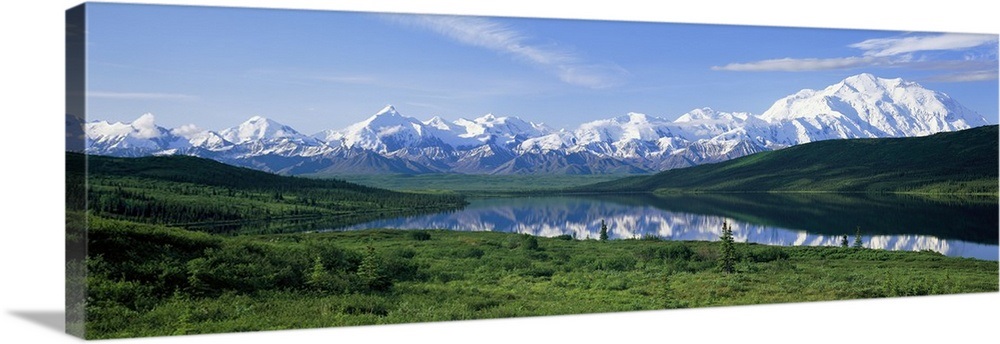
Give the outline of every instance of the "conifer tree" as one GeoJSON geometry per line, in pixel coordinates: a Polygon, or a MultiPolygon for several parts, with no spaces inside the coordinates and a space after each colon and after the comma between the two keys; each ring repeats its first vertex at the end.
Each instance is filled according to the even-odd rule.
{"type": "Polygon", "coordinates": [[[322,290],[326,288],[330,278],[329,274],[322,263],[321,257],[317,256],[314,261],[313,268],[309,271],[306,283],[308,286],[313,288],[317,290],[322,290]]]}
{"type": "Polygon", "coordinates": [[[369,245],[363,258],[358,268],[357,274],[368,289],[374,291],[385,291],[392,287],[392,281],[390,277],[385,274],[383,264],[380,258],[376,253],[374,247],[369,245]]]}
{"type": "Polygon", "coordinates": [[[600,236],[600,240],[603,241],[608,240],[608,231],[607,226],[604,220],[603,219],[601,223],[600,236]]]}
{"type": "Polygon", "coordinates": [[[733,233],[731,227],[724,221],[720,238],[722,247],[722,251],[719,257],[720,262],[720,266],[723,272],[728,273],[733,273],[735,269],[736,254],[735,251],[733,233]]]}
{"type": "Polygon", "coordinates": [[[856,248],[863,248],[863,245],[861,237],[860,226],[858,226],[856,231],[855,238],[853,243],[853,247],[856,248]]]}

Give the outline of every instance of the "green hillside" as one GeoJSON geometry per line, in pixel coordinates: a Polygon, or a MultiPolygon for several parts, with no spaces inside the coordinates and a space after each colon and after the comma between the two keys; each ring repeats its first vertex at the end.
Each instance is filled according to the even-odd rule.
{"type": "Polygon", "coordinates": [[[980,193],[998,193],[998,126],[992,125],[955,132],[940,133],[926,137],[871,139],[831,140],[799,145],[775,151],[764,152],[724,162],[666,171],[650,176],[633,177],[575,188],[575,192],[666,192],[679,191],[686,192],[709,191],[738,192],[788,191],[873,192],[980,193]]]}
{"type": "MultiPolygon", "coordinates": [[[[143,222],[179,226],[213,232],[278,232],[286,229],[297,230],[322,229],[369,220],[390,215],[400,215],[457,208],[466,204],[462,197],[453,195],[430,195],[398,192],[358,185],[340,180],[322,180],[281,176],[250,169],[231,166],[210,160],[187,156],[171,156],[132,158],[118,158],[66,153],[67,166],[82,166],[84,158],[88,166],[87,185],[87,207],[94,215],[143,222]]],[[[71,168],[67,170],[68,194],[78,193],[83,179],[82,171],[71,168]]],[[[83,204],[66,204],[70,209],[83,209],[83,204]]]]}

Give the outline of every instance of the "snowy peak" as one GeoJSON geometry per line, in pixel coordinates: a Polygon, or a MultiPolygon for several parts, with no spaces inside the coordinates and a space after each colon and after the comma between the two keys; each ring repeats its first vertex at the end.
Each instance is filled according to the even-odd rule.
{"type": "Polygon", "coordinates": [[[433,116],[430,120],[423,122],[424,125],[441,130],[452,130],[451,126],[444,120],[438,116],[433,116]]]}
{"type": "MultiPolygon", "coordinates": [[[[491,113],[489,113],[485,115],[474,120],[477,123],[488,123],[497,122],[498,120],[496,116],[491,113]]],[[[499,122],[503,122],[506,118],[501,118],[499,122]]]]}
{"type": "Polygon", "coordinates": [[[461,128],[465,131],[460,136],[466,138],[474,138],[482,142],[486,142],[492,140],[498,140],[509,142],[520,140],[525,138],[542,136],[548,134],[551,130],[543,125],[529,122],[516,117],[497,117],[491,113],[470,121],[466,119],[458,119],[452,123],[461,128]]]}
{"type": "Polygon", "coordinates": [[[359,148],[384,153],[392,152],[418,143],[430,135],[425,124],[414,118],[405,116],[399,113],[392,105],[389,105],[364,121],[352,125],[340,131],[329,131],[318,135],[326,137],[328,141],[332,139],[341,140],[347,148],[359,148]]]}
{"type": "Polygon", "coordinates": [[[842,138],[924,136],[943,131],[954,131],[988,124],[985,118],[951,99],[946,94],[927,89],[916,83],[898,79],[885,79],[865,73],[849,77],[820,91],[804,90],[777,101],[759,117],[779,129],[786,137],[778,139],[796,144],[825,139],[842,138]]]}
{"type": "Polygon", "coordinates": [[[104,140],[116,138],[129,138],[139,140],[149,140],[169,136],[169,131],[156,125],[154,114],[147,113],[142,115],[132,122],[126,123],[119,122],[111,123],[106,121],[90,122],[85,125],[87,137],[93,140],[104,140]]]}
{"type": "Polygon", "coordinates": [[[696,121],[711,120],[716,119],[717,113],[712,108],[704,107],[706,108],[694,109],[687,113],[677,118],[674,122],[677,123],[686,123],[696,121]]]}
{"type": "Polygon", "coordinates": [[[84,127],[86,140],[85,151],[103,154],[115,154],[127,156],[140,156],[154,153],[164,149],[181,148],[188,146],[186,139],[172,134],[171,131],[156,125],[154,115],[147,113],[129,123],[116,122],[112,123],[104,121],[86,123],[84,127]]]}
{"type": "Polygon", "coordinates": [[[375,114],[375,116],[400,116],[400,115],[397,111],[394,106],[390,104],[390,105],[385,106],[385,107],[375,114]]]}
{"type": "Polygon", "coordinates": [[[254,116],[249,119],[238,126],[223,130],[219,133],[225,140],[239,144],[253,141],[270,140],[285,138],[302,138],[304,136],[290,127],[261,116],[254,116]]]}
{"type": "Polygon", "coordinates": [[[154,139],[168,134],[170,131],[156,125],[154,115],[150,113],[146,113],[129,123],[125,123],[119,122],[111,123],[104,121],[87,123],[86,128],[88,137],[122,137],[126,136],[138,139],[154,139]]]}
{"type": "MultiPolygon", "coordinates": [[[[616,122],[621,124],[625,124],[629,123],[639,125],[649,123],[651,119],[648,115],[642,113],[630,112],[625,115],[614,118],[616,122]]],[[[659,119],[654,117],[653,119],[659,119]]]]}
{"type": "Polygon", "coordinates": [[[862,73],[857,75],[851,76],[844,79],[840,83],[845,85],[849,85],[859,90],[872,90],[878,88],[885,88],[883,87],[879,87],[890,81],[896,81],[898,84],[899,79],[883,79],[875,76],[869,73],[862,73]]]}

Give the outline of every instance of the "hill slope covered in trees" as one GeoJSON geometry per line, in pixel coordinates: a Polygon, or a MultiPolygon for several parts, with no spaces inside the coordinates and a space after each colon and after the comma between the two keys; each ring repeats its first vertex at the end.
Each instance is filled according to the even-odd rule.
{"type": "Polygon", "coordinates": [[[764,152],[724,162],[666,171],[650,176],[632,177],[574,188],[573,191],[590,192],[636,192],[705,191],[738,192],[789,191],[975,193],[998,193],[998,126],[992,125],[955,132],[946,132],[924,137],[867,139],[832,140],[810,143],[775,151],[764,152]]]}
{"type": "MultiPolygon", "coordinates": [[[[66,153],[67,166],[82,166],[85,158],[88,167],[87,184],[88,209],[96,215],[142,222],[172,225],[217,232],[245,231],[266,232],[278,231],[277,227],[287,227],[292,230],[322,229],[383,216],[457,208],[466,204],[462,197],[451,195],[431,195],[397,192],[354,184],[339,180],[323,180],[281,176],[250,169],[231,166],[207,159],[185,156],[165,156],[134,158],[120,158],[66,153]],[[285,221],[280,226],[274,221],[285,221]]],[[[67,188],[78,188],[83,185],[81,171],[69,168],[67,188]]],[[[83,209],[82,204],[67,204],[72,209],[83,209]]],[[[68,189],[68,195],[82,191],[68,189]]]]}

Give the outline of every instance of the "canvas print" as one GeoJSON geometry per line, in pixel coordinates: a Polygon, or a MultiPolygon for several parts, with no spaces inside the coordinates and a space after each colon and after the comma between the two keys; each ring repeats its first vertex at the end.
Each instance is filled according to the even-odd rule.
{"type": "Polygon", "coordinates": [[[990,33],[901,32],[633,22],[88,3],[67,11],[66,167],[67,332],[90,339],[156,336],[875,298],[998,291],[998,34],[990,33]]]}

